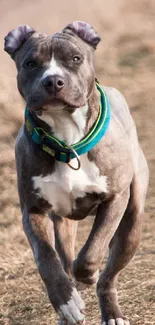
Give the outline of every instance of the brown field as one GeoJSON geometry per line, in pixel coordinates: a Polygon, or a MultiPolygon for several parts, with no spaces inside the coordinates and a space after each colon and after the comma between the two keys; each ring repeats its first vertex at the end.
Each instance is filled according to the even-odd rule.
{"type": "MultiPolygon", "coordinates": [[[[155,217],[154,213],[155,205],[155,65],[155,0],[91,0],[66,1],[40,0],[33,1],[27,0],[0,0],[0,167],[0,208],[1,212],[0,217],[0,325],[54,325],[56,321],[56,316],[49,303],[45,290],[37,272],[30,249],[22,229],[19,205],[16,186],[16,175],[14,157],[14,141],[23,118],[23,109],[24,105],[21,100],[16,88],[16,73],[14,64],[3,50],[3,39],[9,30],[20,24],[28,24],[40,31],[51,33],[58,31],[68,23],[74,20],[85,20],[91,23],[98,31],[103,39],[96,52],[96,75],[102,84],[113,86],[121,90],[128,102],[137,125],[140,142],[148,160],[150,171],[150,183],[146,206],[146,211],[143,224],[143,231],[141,245],[133,260],[122,274],[119,283],[119,296],[122,307],[131,320],[131,325],[155,325],[155,217]]],[[[83,293],[87,309],[87,324],[100,325],[100,318],[94,287],[83,293]]],[[[77,243],[77,251],[87,236],[93,219],[89,218],[80,224],[77,243]]]]}

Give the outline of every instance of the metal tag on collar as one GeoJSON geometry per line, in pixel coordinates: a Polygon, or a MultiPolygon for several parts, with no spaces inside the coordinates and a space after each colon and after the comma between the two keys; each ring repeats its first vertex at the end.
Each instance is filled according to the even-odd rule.
{"type": "Polygon", "coordinates": [[[75,168],[69,163],[67,163],[70,168],[74,170],[79,170],[81,166],[80,158],[76,151],[69,145],[67,143],[66,146],[70,149],[73,154],[74,152],[75,157],[77,160],[78,164],[77,168],[75,168]]]}

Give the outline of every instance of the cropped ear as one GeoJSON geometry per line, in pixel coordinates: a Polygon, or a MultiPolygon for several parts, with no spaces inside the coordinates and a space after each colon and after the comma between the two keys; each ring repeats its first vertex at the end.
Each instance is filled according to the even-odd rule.
{"type": "Polygon", "coordinates": [[[85,22],[79,21],[74,21],[74,22],[66,26],[63,30],[64,33],[68,33],[72,32],[75,34],[90,45],[91,45],[95,50],[98,44],[101,40],[101,39],[97,34],[97,33],[91,25],[85,22]]]}
{"type": "Polygon", "coordinates": [[[36,31],[29,26],[27,25],[22,25],[20,26],[19,26],[15,29],[9,32],[7,36],[3,39],[5,40],[4,45],[4,50],[14,59],[15,54],[16,52],[29,37],[31,34],[35,32],[36,31]]]}

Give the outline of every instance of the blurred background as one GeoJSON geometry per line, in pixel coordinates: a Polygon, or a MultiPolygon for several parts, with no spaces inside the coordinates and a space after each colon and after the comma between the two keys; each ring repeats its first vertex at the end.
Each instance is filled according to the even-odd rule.
{"type": "MultiPolygon", "coordinates": [[[[154,243],[155,225],[155,217],[154,213],[155,205],[155,0],[77,0],[56,1],[50,0],[0,0],[0,325],[55,325],[56,316],[49,303],[47,296],[37,272],[30,249],[22,229],[16,184],[16,175],[14,157],[14,144],[16,136],[23,119],[23,111],[24,105],[18,93],[16,85],[16,72],[14,63],[3,50],[3,39],[10,30],[21,24],[28,24],[38,31],[52,34],[60,30],[66,25],[74,20],[83,20],[91,23],[103,39],[96,52],[96,76],[102,84],[118,88],[125,95],[138,129],[139,139],[148,161],[150,170],[150,184],[146,206],[146,211],[143,226],[142,242],[139,250],[120,278],[119,291],[120,302],[124,311],[131,320],[131,325],[155,324],[155,247],[154,243]]],[[[88,324],[100,325],[99,312],[94,288],[86,291],[83,295],[86,302],[88,324]]],[[[80,224],[77,245],[77,251],[86,239],[93,219],[89,218],[80,224]]]]}

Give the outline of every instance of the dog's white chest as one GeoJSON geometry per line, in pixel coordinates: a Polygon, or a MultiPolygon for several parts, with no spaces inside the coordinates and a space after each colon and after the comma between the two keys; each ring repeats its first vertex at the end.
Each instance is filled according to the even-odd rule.
{"type": "MultiPolygon", "coordinates": [[[[77,171],[70,168],[67,164],[60,162],[56,162],[55,167],[55,171],[51,174],[44,177],[40,176],[33,177],[33,188],[38,190],[38,195],[46,200],[52,207],[53,212],[58,215],[63,217],[68,215],[72,213],[72,211],[76,209],[76,199],[84,197],[88,193],[98,193],[98,194],[107,192],[107,183],[106,176],[101,176],[98,168],[95,163],[88,160],[87,155],[83,155],[81,158],[81,168],[77,171]]],[[[71,161],[71,165],[77,166],[76,158],[71,161]]]]}

